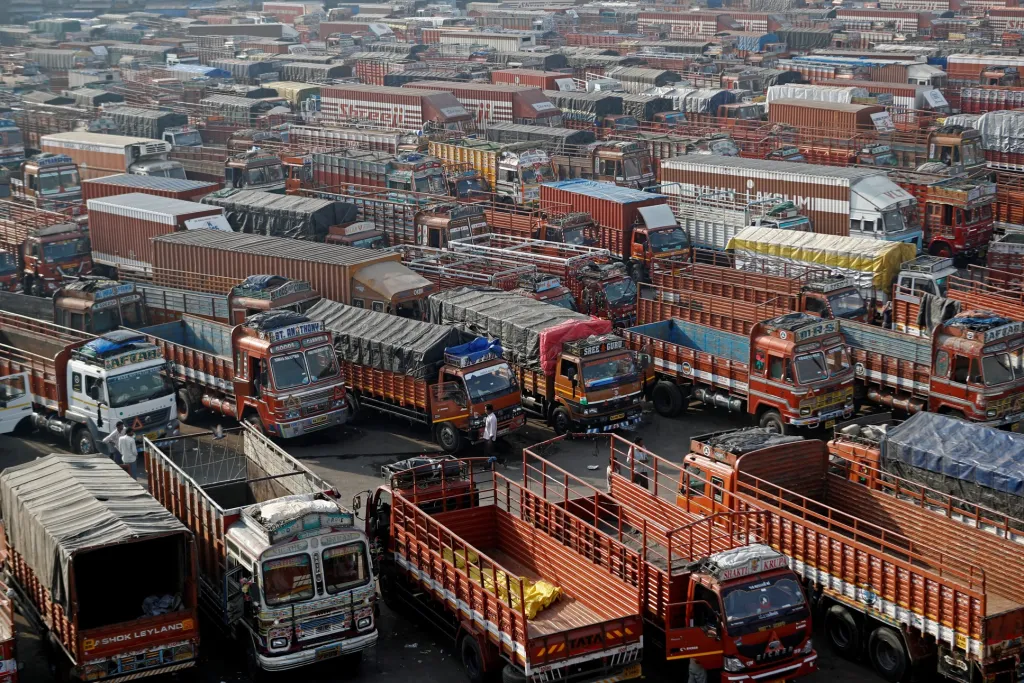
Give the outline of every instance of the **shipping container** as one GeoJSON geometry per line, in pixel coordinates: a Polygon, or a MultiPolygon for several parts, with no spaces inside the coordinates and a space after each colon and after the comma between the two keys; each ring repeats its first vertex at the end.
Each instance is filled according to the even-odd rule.
{"type": "Polygon", "coordinates": [[[451,93],[405,87],[396,87],[350,84],[325,86],[321,89],[321,121],[328,125],[344,125],[348,122],[356,120],[368,121],[395,130],[410,132],[422,131],[426,128],[459,129],[473,120],[473,116],[451,93]]]}
{"type": "MultiPolygon", "coordinates": [[[[129,172],[136,164],[141,168],[149,160],[158,165],[166,159],[166,155],[171,147],[170,143],[155,139],[80,131],[41,136],[40,147],[43,152],[68,155],[78,165],[81,178],[85,180],[129,172]]],[[[160,172],[167,172],[162,167],[160,172]]]]}
{"type": "Polygon", "coordinates": [[[327,81],[334,79],[346,78],[352,75],[352,67],[342,64],[320,64],[298,61],[281,63],[277,69],[277,71],[282,79],[290,81],[310,82],[327,81]]]}
{"type": "Polygon", "coordinates": [[[151,109],[129,106],[107,106],[102,111],[100,116],[114,120],[121,135],[161,140],[166,128],[182,127],[188,125],[188,116],[184,114],[166,110],[151,109]]]}
{"type": "Polygon", "coordinates": [[[526,69],[499,69],[491,72],[491,82],[495,84],[507,84],[536,87],[546,90],[566,90],[576,88],[571,74],[549,71],[526,69]]]}
{"type": "Polygon", "coordinates": [[[153,237],[178,231],[205,229],[230,232],[231,228],[223,216],[223,209],[192,202],[140,193],[131,193],[87,201],[94,263],[106,266],[150,273],[153,266],[153,237]]]}
{"type": "Polygon", "coordinates": [[[156,176],[148,176],[129,174],[120,174],[84,181],[82,185],[83,201],[124,194],[139,193],[187,201],[197,201],[202,197],[218,190],[222,187],[222,183],[186,180],[156,176]]]}
{"type": "Polygon", "coordinates": [[[430,90],[449,92],[472,114],[478,125],[485,126],[495,123],[516,123],[543,126],[555,126],[561,124],[561,114],[557,107],[551,103],[540,88],[527,86],[507,85],[498,85],[485,83],[430,81],[413,81],[408,87],[430,90]]]}
{"type": "Polygon", "coordinates": [[[878,105],[845,104],[832,102],[819,102],[791,99],[779,99],[772,102],[768,115],[770,123],[791,125],[800,128],[829,131],[834,134],[850,136],[866,130],[873,131],[877,129],[871,115],[885,113],[885,107],[878,105]]]}

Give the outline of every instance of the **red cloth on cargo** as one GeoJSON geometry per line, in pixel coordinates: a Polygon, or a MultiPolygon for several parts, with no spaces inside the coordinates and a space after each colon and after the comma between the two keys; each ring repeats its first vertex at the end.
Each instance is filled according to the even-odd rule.
{"type": "Polygon", "coordinates": [[[552,375],[556,370],[556,363],[562,349],[563,342],[576,340],[593,335],[598,335],[610,333],[612,329],[611,321],[592,317],[587,321],[576,321],[570,320],[542,331],[539,336],[540,356],[541,368],[545,375],[552,375]]]}

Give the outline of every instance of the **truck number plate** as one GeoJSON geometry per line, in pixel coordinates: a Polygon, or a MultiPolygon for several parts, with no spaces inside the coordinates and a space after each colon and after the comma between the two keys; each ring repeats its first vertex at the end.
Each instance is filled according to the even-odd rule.
{"type": "Polygon", "coordinates": [[[833,419],[829,420],[824,423],[824,428],[826,429],[830,429],[834,427],[837,420],[833,419]]]}
{"type": "Polygon", "coordinates": [[[311,423],[312,426],[319,426],[327,423],[330,416],[326,415],[320,415],[312,418],[311,423]]]}
{"type": "Polygon", "coordinates": [[[336,645],[317,649],[315,656],[315,660],[320,661],[333,658],[339,656],[341,652],[341,648],[340,645],[336,645]]]}
{"type": "Polygon", "coordinates": [[[625,413],[618,413],[613,415],[609,418],[611,422],[612,421],[620,420],[625,418],[625,413]]]}

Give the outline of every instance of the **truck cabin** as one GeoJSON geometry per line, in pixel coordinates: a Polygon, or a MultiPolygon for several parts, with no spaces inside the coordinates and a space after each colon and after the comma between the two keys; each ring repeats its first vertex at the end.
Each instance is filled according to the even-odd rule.
{"type": "Polygon", "coordinates": [[[1016,86],[1020,85],[1019,73],[1016,67],[1007,67],[991,66],[985,68],[980,75],[980,84],[987,86],[1016,86]]]}
{"type": "Polygon", "coordinates": [[[575,298],[570,290],[562,284],[558,278],[542,273],[533,272],[520,276],[517,287],[514,291],[530,298],[547,303],[569,310],[578,311],[575,298]]]}
{"type": "MultiPolygon", "coordinates": [[[[679,226],[676,218],[668,203],[639,207],[639,221],[632,227],[629,252],[634,262],[648,264],[655,258],[665,261],[688,262],[692,261],[692,243],[686,230],[679,226]]],[[[645,278],[636,277],[636,273],[631,273],[638,281],[645,278]]]]}
{"type": "Polygon", "coordinates": [[[38,296],[52,293],[63,279],[90,273],[92,269],[91,250],[89,238],[75,222],[48,226],[32,230],[23,244],[23,256],[26,270],[31,270],[37,275],[33,280],[31,293],[38,296]]]}
{"type": "Polygon", "coordinates": [[[146,324],[145,308],[142,294],[137,291],[134,283],[124,283],[100,277],[86,276],[64,284],[53,294],[53,319],[55,324],[72,329],[99,335],[124,327],[136,329],[146,324]]]}
{"type": "Polygon", "coordinates": [[[541,184],[557,180],[558,176],[553,169],[551,158],[546,151],[539,149],[526,149],[521,151],[503,151],[499,158],[498,177],[495,190],[501,194],[514,196],[521,203],[538,201],[541,184]]]}
{"type": "Polygon", "coordinates": [[[799,148],[794,146],[786,146],[771,151],[766,155],[765,159],[801,163],[808,161],[799,148]]]}
{"type": "Polygon", "coordinates": [[[447,182],[443,163],[437,158],[417,152],[403,152],[398,154],[390,164],[391,168],[387,174],[387,189],[423,194],[444,196],[448,194],[447,182]]]}
{"type": "Polygon", "coordinates": [[[927,187],[927,200],[923,206],[918,205],[918,210],[924,212],[922,218],[931,253],[948,257],[965,252],[969,256],[979,249],[986,247],[991,236],[993,227],[993,207],[996,197],[996,186],[992,183],[955,178],[949,178],[927,187]]]}
{"type": "Polygon", "coordinates": [[[687,150],[687,154],[730,156],[740,156],[741,152],[739,146],[728,134],[722,133],[710,136],[694,142],[687,150]]]}
{"type": "Polygon", "coordinates": [[[985,168],[986,164],[985,155],[981,145],[982,141],[980,132],[976,130],[954,125],[940,127],[929,135],[928,148],[928,161],[937,162],[949,167],[962,167],[965,173],[970,173],[985,168]]]}
{"type": "MultiPolygon", "coordinates": [[[[564,395],[580,405],[580,410],[584,416],[600,412],[600,407],[588,407],[588,405],[614,399],[625,384],[637,384],[641,381],[640,368],[634,353],[626,349],[624,340],[616,334],[604,334],[564,343],[556,372],[555,384],[559,394],[564,395]]],[[[623,405],[624,411],[631,406],[623,405]]]]}
{"type": "Polygon", "coordinates": [[[469,416],[469,437],[473,442],[483,438],[486,405],[493,405],[499,424],[499,430],[512,419],[522,414],[519,383],[510,365],[501,356],[500,342],[479,338],[471,342],[459,346],[446,348],[444,353],[445,363],[438,371],[437,383],[432,385],[433,398],[431,402],[435,423],[460,412],[469,416]],[[454,404],[456,410],[449,412],[437,412],[438,408],[446,404],[454,404]]]}
{"type": "Polygon", "coordinates": [[[487,233],[489,229],[483,208],[476,204],[462,204],[453,203],[432,206],[422,211],[417,217],[418,241],[422,246],[446,249],[452,240],[463,239],[487,233]]]}
{"type": "Polygon", "coordinates": [[[644,143],[621,142],[592,143],[594,167],[593,171],[595,180],[614,183],[625,187],[643,188],[654,184],[655,178],[650,152],[644,143]]]}
{"type": "Polygon", "coordinates": [[[763,106],[753,103],[732,103],[719,106],[718,117],[730,121],[760,121],[764,120],[764,110],[763,106]]]}
{"type": "Polygon", "coordinates": [[[913,260],[903,264],[897,278],[896,290],[919,296],[923,294],[927,294],[938,297],[946,297],[948,282],[950,276],[956,275],[957,269],[952,258],[936,256],[923,255],[917,257],[913,260]]]}
{"type": "Polygon", "coordinates": [[[15,168],[25,159],[25,148],[22,132],[13,120],[5,118],[0,118],[0,166],[15,168]]]}
{"type": "Polygon", "coordinates": [[[891,146],[886,144],[874,144],[865,146],[858,152],[856,161],[858,165],[882,167],[894,167],[898,165],[898,161],[893,153],[891,146]]]}
{"type": "Polygon", "coordinates": [[[841,277],[818,280],[805,284],[802,294],[803,302],[802,310],[806,313],[825,319],[841,319],[870,322],[871,315],[867,303],[856,286],[848,278],[841,277]]]}
{"type": "Polygon", "coordinates": [[[660,112],[653,114],[652,121],[656,130],[665,131],[670,131],[679,126],[687,122],[685,113],[678,111],[672,111],[668,112],[660,112]]]}
{"type": "Polygon", "coordinates": [[[129,171],[131,174],[157,177],[163,177],[183,180],[187,178],[183,165],[178,161],[153,159],[155,160],[143,160],[132,163],[129,171]]]}
{"type": "Polygon", "coordinates": [[[319,294],[313,290],[309,282],[300,280],[292,280],[281,276],[271,275],[251,275],[242,284],[232,287],[229,295],[232,324],[242,324],[251,316],[273,310],[278,311],[287,311],[301,315],[321,298],[319,294]]]}
{"type": "Polygon", "coordinates": [[[11,292],[15,291],[21,282],[21,276],[18,256],[4,249],[0,248],[0,291],[7,291],[11,292]]]}
{"type": "Polygon", "coordinates": [[[410,270],[398,261],[385,261],[372,264],[361,268],[352,275],[353,289],[351,305],[358,307],[417,320],[423,320],[425,315],[425,300],[434,290],[433,284],[420,275],[410,270]]]}
{"type": "Polygon", "coordinates": [[[450,179],[450,194],[461,200],[480,201],[486,200],[490,195],[492,191],[488,182],[476,169],[468,169],[453,175],[450,179]]]}
{"type": "Polygon", "coordinates": [[[313,174],[312,173],[312,162],[310,154],[301,156],[281,156],[282,165],[286,180],[286,193],[291,194],[297,193],[303,189],[312,187],[313,174]]]}
{"type": "Polygon", "coordinates": [[[69,156],[61,154],[41,154],[23,163],[22,186],[27,198],[32,198],[37,207],[62,209],[64,203],[80,203],[82,196],[81,180],[78,167],[69,156]]]}
{"type": "Polygon", "coordinates": [[[11,179],[11,170],[0,165],[0,199],[6,199],[10,198],[12,193],[11,179]]]}
{"type": "Polygon", "coordinates": [[[203,145],[203,141],[200,132],[195,128],[188,126],[166,128],[162,135],[162,140],[166,141],[176,148],[185,147],[199,147],[203,145]]]}
{"type": "Polygon", "coordinates": [[[588,262],[579,271],[577,275],[582,285],[577,304],[581,312],[610,320],[616,328],[628,327],[635,323],[636,313],[637,285],[627,272],[625,266],[620,262],[601,264],[588,262]]]}
{"type": "Polygon", "coordinates": [[[600,123],[600,127],[606,129],[619,132],[635,132],[640,130],[640,123],[633,115],[609,115],[602,118],[600,123]]]}
{"type": "MultiPolygon", "coordinates": [[[[239,403],[236,407],[238,417],[244,413],[242,403],[262,402],[276,419],[263,421],[268,430],[276,429],[273,423],[297,420],[307,411],[320,412],[342,408],[345,403],[343,386],[337,382],[339,368],[331,337],[321,321],[311,321],[305,316],[288,312],[272,311],[250,316],[245,323],[233,328],[231,346],[234,350],[235,368],[235,395],[239,403]],[[334,386],[332,395],[325,395],[315,404],[303,406],[293,394],[334,386]]],[[[224,348],[216,351],[223,356],[224,348]]]]}
{"type": "Polygon", "coordinates": [[[369,221],[362,221],[339,228],[340,232],[333,232],[335,228],[325,237],[325,242],[331,244],[339,244],[369,249],[386,249],[389,245],[388,234],[376,228],[374,223],[369,221]]]}
{"type": "Polygon", "coordinates": [[[581,246],[596,246],[599,242],[599,228],[589,213],[583,212],[573,212],[558,216],[548,215],[543,228],[543,235],[537,235],[537,239],[581,246]]]}
{"type": "Polygon", "coordinates": [[[259,151],[253,151],[230,157],[225,163],[225,183],[228,187],[243,188],[279,193],[284,192],[286,183],[283,164],[276,155],[259,151]]]}

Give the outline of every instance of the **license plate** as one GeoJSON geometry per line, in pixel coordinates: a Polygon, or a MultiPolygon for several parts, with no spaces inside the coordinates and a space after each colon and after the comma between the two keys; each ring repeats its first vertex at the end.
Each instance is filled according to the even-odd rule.
{"type": "Polygon", "coordinates": [[[642,674],[642,668],[640,664],[629,665],[623,672],[622,675],[622,680],[628,680],[632,678],[639,678],[642,674]]]}
{"type": "Polygon", "coordinates": [[[146,438],[152,441],[159,438],[159,436],[158,432],[150,432],[145,434],[145,438],[146,438]]]}
{"type": "Polygon", "coordinates": [[[333,658],[339,656],[341,652],[341,648],[340,645],[333,646],[322,648],[317,650],[315,656],[315,661],[320,661],[333,658]]]}
{"type": "Polygon", "coordinates": [[[312,418],[311,423],[312,426],[319,426],[325,424],[329,421],[330,415],[320,415],[312,418]]]}
{"type": "Polygon", "coordinates": [[[830,429],[834,427],[836,423],[836,419],[830,419],[832,420],[827,420],[824,424],[824,428],[826,429],[830,429]]]}
{"type": "Polygon", "coordinates": [[[1017,422],[1018,423],[1014,423],[1011,427],[1011,431],[1018,432],[1020,431],[1021,423],[1017,422]]]}
{"type": "Polygon", "coordinates": [[[625,418],[625,413],[620,413],[612,415],[609,419],[612,421],[620,420],[625,418]]]}

